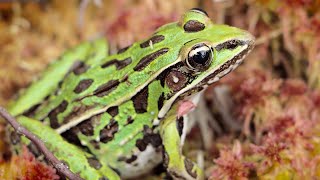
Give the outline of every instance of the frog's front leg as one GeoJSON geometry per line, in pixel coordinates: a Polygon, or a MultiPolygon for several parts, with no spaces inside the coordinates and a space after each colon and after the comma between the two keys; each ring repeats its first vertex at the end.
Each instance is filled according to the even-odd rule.
{"type": "Polygon", "coordinates": [[[178,179],[186,179],[190,180],[197,179],[204,179],[203,171],[199,168],[197,164],[193,163],[193,162],[182,155],[181,135],[182,133],[180,123],[179,121],[181,120],[177,115],[177,106],[179,105],[174,105],[162,121],[160,125],[160,134],[162,138],[164,147],[164,164],[166,167],[168,172],[173,178],[178,179]]]}
{"type": "MultiPolygon", "coordinates": [[[[82,179],[99,180],[107,179],[112,180],[119,180],[120,178],[116,172],[114,172],[106,163],[108,162],[99,161],[95,156],[90,153],[86,152],[72,144],[69,143],[63,139],[61,135],[51,128],[43,124],[39,121],[35,120],[22,116],[17,118],[18,122],[29,131],[36,135],[43,141],[45,145],[54,155],[60,161],[65,163],[69,168],[72,172],[78,174],[82,179]]],[[[24,143],[29,143],[27,139],[22,139],[24,143]]]]}

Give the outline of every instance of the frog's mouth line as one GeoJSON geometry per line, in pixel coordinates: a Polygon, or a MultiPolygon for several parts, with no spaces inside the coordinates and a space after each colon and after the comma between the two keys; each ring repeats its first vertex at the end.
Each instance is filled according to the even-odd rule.
{"type": "Polygon", "coordinates": [[[227,74],[229,73],[238,67],[243,61],[246,56],[250,53],[254,46],[253,41],[249,41],[243,46],[248,46],[237,55],[223,64],[217,69],[214,70],[212,74],[211,72],[210,75],[205,78],[199,83],[195,86],[197,87],[202,86],[205,84],[209,85],[217,81],[227,74]]]}
{"type": "Polygon", "coordinates": [[[167,101],[164,106],[160,110],[158,115],[158,119],[162,119],[171,107],[173,103],[179,100],[183,99],[187,96],[191,96],[190,95],[203,90],[209,86],[207,85],[209,85],[217,81],[240,65],[243,60],[246,56],[246,55],[250,53],[254,46],[254,39],[243,44],[243,50],[231,59],[226,62],[218,67],[212,70],[212,73],[208,73],[211,74],[201,79],[197,82],[186,87],[178,92],[173,96],[169,99],[167,101]]]}

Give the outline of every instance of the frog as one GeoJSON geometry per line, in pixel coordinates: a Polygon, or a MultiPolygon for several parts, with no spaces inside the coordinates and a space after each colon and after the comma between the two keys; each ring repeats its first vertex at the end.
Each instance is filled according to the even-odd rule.
{"type": "MultiPolygon", "coordinates": [[[[170,23],[160,27],[148,38],[121,49],[117,53],[108,54],[109,49],[107,41],[103,38],[85,42],[65,52],[45,70],[42,75],[20,94],[18,98],[8,107],[8,111],[15,117],[20,124],[41,139],[49,150],[74,173],[79,175],[83,179],[101,180],[106,179],[114,180],[121,179],[136,178],[148,173],[156,166],[162,163],[169,175],[175,179],[205,179],[204,171],[199,165],[183,155],[182,150],[185,139],[187,124],[186,115],[192,110],[182,111],[185,102],[192,102],[200,96],[205,89],[239,66],[254,46],[254,36],[242,29],[222,24],[216,24],[211,20],[206,12],[198,8],[194,8],[185,12],[179,21],[170,23]]],[[[34,155],[40,156],[35,145],[23,137],[17,138],[12,130],[10,135],[14,147],[24,143],[34,155]]]]}

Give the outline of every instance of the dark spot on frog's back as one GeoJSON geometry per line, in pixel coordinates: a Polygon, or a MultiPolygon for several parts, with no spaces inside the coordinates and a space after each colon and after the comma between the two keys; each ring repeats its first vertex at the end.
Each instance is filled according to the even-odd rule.
{"type": "Polygon", "coordinates": [[[68,102],[65,100],[63,100],[57,107],[50,111],[50,114],[49,112],[48,116],[50,120],[50,126],[53,128],[58,128],[60,126],[58,122],[57,115],[60,113],[64,112],[66,109],[68,105],[68,102]]]}
{"type": "Polygon", "coordinates": [[[70,67],[70,72],[72,72],[76,75],[79,75],[85,73],[89,68],[90,67],[83,62],[81,61],[75,61],[71,68],[70,67]]]}
{"type": "Polygon", "coordinates": [[[144,139],[138,139],[136,142],[136,146],[140,151],[144,151],[146,149],[147,145],[143,140],[144,139]]]}
{"type": "Polygon", "coordinates": [[[132,124],[134,121],[134,119],[130,116],[128,116],[127,120],[127,124],[132,124]]]}
{"type": "Polygon", "coordinates": [[[93,82],[93,80],[91,79],[84,79],[80,81],[73,91],[78,94],[84,91],[90,87],[93,82]]]}
{"type": "Polygon", "coordinates": [[[133,45],[129,45],[129,46],[123,48],[119,50],[118,50],[117,54],[120,54],[125,52],[133,45]]]}
{"type": "Polygon", "coordinates": [[[94,118],[95,117],[91,118],[88,120],[86,120],[80,123],[77,127],[82,133],[83,134],[87,136],[92,136],[94,133],[94,129],[93,124],[94,118]]]}
{"type": "Polygon", "coordinates": [[[110,123],[104,127],[105,128],[100,131],[100,141],[104,143],[106,143],[110,141],[114,138],[114,134],[118,131],[119,126],[117,121],[115,121],[112,119],[110,123]]]}
{"type": "Polygon", "coordinates": [[[79,104],[81,105],[77,105],[73,106],[71,111],[64,119],[62,124],[66,124],[68,123],[74,118],[78,116],[91,109],[92,109],[93,106],[87,106],[83,104],[79,104]]]}
{"type": "Polygon", "coordinates": [[[149,143],[155,148],[156,148],[162,145],[162,140],[159,134],[151,133],[153,134],[149,134],[145,136],[144,140],[149,143]]]}
{"type": "Polygon", "coordinates": [[[142,139],[138,139],[136,142],[136,146],[140,151],[144,151],[149,144],[150,144],[155,148],[157,148],[161,146],[162,144],[162,140],[159,134],[158,133],[154,133],[152,129],[145,125],[144,128],[143,133],[144,135],[142,139]]]}
{"type": "Polygon", "coordinates": [[[140,44],[141,49],[142,48],[145,48],[150,46],[150,44],[155,44],[160,42],[164,40],[166,38],[162,35],[156,35],[152,37],[146,41],[140,44]]]}
{"type": "MultiPolygon", "coordinates": [[[[36,111],[41,104],[40,103],[33,106],[24,112],[23,115],[27,117],[31,117],[34,116],[36,111]]],[[[46,101],[45,99],[44,102],[46,101]]]]}
{"type": "Polygon", "coordinates": [[[99,169],[102,167],[101,162],[100,164],[99,160],[94,157],[88,157],[87,160],[90,166],[98,170],[99,169]]]}
{"type": "Polygon", "coordinates": [[[113,117],[116,117],[114,116],[118,115],[119,111],[119,107],[118,106],[114,106],[109,108],[108,107],[107,113],[109,114],[113,117]]]}
{"type": "Polygon", "coordinates": [[[94,95],[98,96],[99,97],[105,96],[107,95],[115,89],[116,89],[120,82],[117,80],[111,80],[106,83],[101,85],[94,91],[94,95]]]}
{"type": "Polygon", "coordinates": [[[125,67],[130,64],[131,64],[132,60],[129,56],[128,58],[121,60],[114,59],[106,62],[107,63],[102,64],[101,67],[101,68],[105,68],[109,67],[113,65],[115,65],[117,70],[123,69],[125,67]]]}
{"type": "Polygon", "coordinates": [[[137,159],[137,156],[136,155],[132,155],[130,158],[124,157],[122,156],[118,158],[118,161],[124,161],[129,164],[133,162],[137,159]]]}
{"type": "Polygon", "coordinates": [[[168,48],[163,48],[157,51],[147,55],[142,58],[134,68],[135,71],[141,71],[146,67],[154,60],[155,60],[162,55],[166,54],[169,50],[168,48]]]}
{"type": "Polygon", "coordinates": [[[196,20],[190,20],[186,22],[183,27],[186,32],[194,32],[203,31],[201,30],[205,29],[205,25],[202,23],[196,20]]]}
{"type": "Polygon", "coordinates": [[[134,162],[137,158],[137,156],[136,155],[132,155],[131,158],[127,159],[126,162],[126,163],[130,163],[134,162]]]}
{"type": "Polygon", "coordinates": [[[139,92],[134,96],[133,96],[131,100],[132,100],[136,113],[143,113],[147,112],[148,102],[148,86],[146,87],[139,92]]]}
{"type": "Polygon", "coordinates": [[[100,145],[98,141],[94,140],[90,140],[90,144],[96,149],[100,149],[100,145]]]}
{"type": "Polygon", "coordinates": [[[71,129],[62,133],[61,136],[68,141],[68,142],[80,147],[82,147],[82,145],[80,141],[80,140],[77,135],[78,133],[78,129],[76,128],[71,128],[71,129]]]}
{"type": "Polygon", "coordinates": [[[144,140],[149,143],[155,148],[157,148],[161,146],[162,146],[162,140],[160,134],[158,133],[152,132],[154,131],[150,128],[148,128],[146,127],[148,126],[144,126],[145,131],[144,129],[144,131],[145,135],[144,140]],[[148,129],[147,131],[146,128],[148,129]]]}

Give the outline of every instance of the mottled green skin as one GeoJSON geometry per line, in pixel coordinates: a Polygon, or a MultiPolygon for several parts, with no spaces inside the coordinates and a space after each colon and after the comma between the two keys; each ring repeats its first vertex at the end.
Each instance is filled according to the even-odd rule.
{"type": "MultiPolygon", "coordinates": [[[[129,158],[140,150],[136,147],[137,139],[143,139],[143,130],[146,125],[151,128],[154,124],[153,133],[160,133],[164,147],[169,157],[167,166],[170,173],[190,179],[194,179],[186,171],[183,157],[181,153],[180,138],[175,122],[177,118],[176,113],[178,106],[175,100],[172,106],[168,105],[169,99],[179,92],[173,91],[166,83],[163,87],[160,81],[164,82],[163,77],[157,77],[165,70],[169,71],[173,65],[184,61],[192,46],[198,43],[203,42],[214,49],[218,45],[234,39],[248,43],[252,43],[253,39],[247,32],[230,26],[213,24],[207,16],[197,11],[188,11],[179,22],[166,25],[158,29],[154,35],[164,35],[164,40],[142,49],[139,45],[145,41],[135,43],[123,53],[107,55],[107,45],[102,39],[80,45],[61,56],[60,60],[53,63],[38,81],[34,82],[9,109],[13,115],[19,117],[19,122],[44,140],[49,149],[51,149],[58,158],[68,163],[69,167],[74,172],[79,173],[83,179],[98,179],[104,177],[111,179],[120,178],[108,166],[120,170],[125,166],[124,161],[119,162],[119,157],[129,158]],[[93,135],[86,136],[79,131],[73,134],[78,137],[82,145],[88,147],[89,151],[85,152],[64,140],[58,133],[65,132],[92,117],[96,117],[91,124],[93,128],[93,135]],[[137,93],[148,88],[147,105],[145,112],[137,112],[132,99],[137,93]],[[107,125],[114,121],[119,125],[113,137],[107,143],[99,142],[100,131],[107,125]],[[95,89],[111,80],[117,80],[121,82],[109,93],[101,98],[94,95],[95,89]],[[167,47],[167,52],[155,59],[142,70],[134,70],[142,58],[167,47]],[[54,131],[50,126],[49,114],[64,101],[68,102],[65,109],[57,114],[58,129],[54,131]],[[205,25],[205,29],[195,32],[187,32],[183,27],[190,20],[195,20],[205,25]],[[81,61],[91,68],[79,75],[68,71],[76,61],[81,61]],[[106,68],[100,66],[115,59],[122,60],[130,57],[132,62],[119,70],[114,64],[106,68]],[[93,80],[92,85],[80,93],[73,92],[80,82],[86,79],[93,80]],[[158,101],[162,94],[163,100],[164,114],[170,110],[161,120],[160,126],[156,126],[159,112],[158,101]],[[89,165],[86,159],[93,156],[100,161],[103,167],[97,170],[89,165]],[[36,104],[41,104],[27,119],[21,115],[36,104]],[[113,117],[107,111],[114,106],[118,106],[118,113],[113,117]],[[100,149],[95,148],[91,142],[95,140],[100,149]],[[134,120],[129,124],[128,119],[134,120]],[[79,108],[86,109],[80,111],[79,108]]],[[[209,75],[213,69],[217,69],[229,60],[235,57],[245,49],[240,46],[232,49],[213,50],[213,61],[207,70],[193,75],[193,79],[180,89],[201,87],[208,85],[202,80],[209,75]]],[[[199,180],[204,176],[198,166],[193,166],[199,180]]],[[[193,89],[191,94],[198,92],[193,89]]]]}

